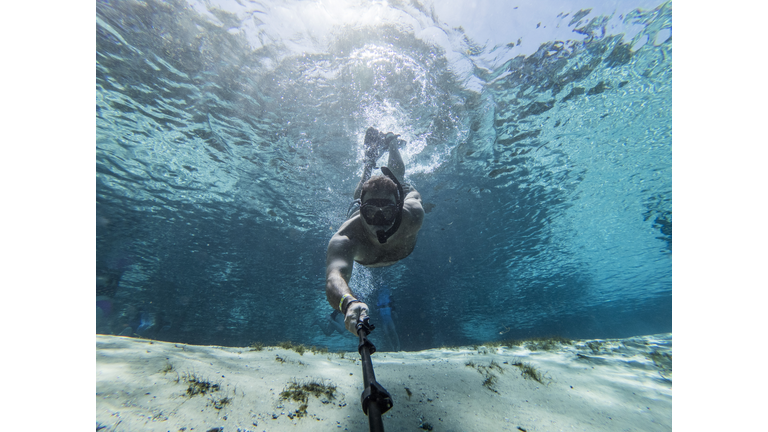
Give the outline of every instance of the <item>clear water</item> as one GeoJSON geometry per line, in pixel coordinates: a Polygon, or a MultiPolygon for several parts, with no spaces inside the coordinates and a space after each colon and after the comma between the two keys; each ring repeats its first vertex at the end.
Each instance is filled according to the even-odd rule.
{"type": "Polygon", "coordinates": [[[326,336],[311,322],[332,312],[324,293],[325,250],[329,239],[343,221],[362,168],[362,138],[368,126],[401,134],[409,143],[403,150],[407,178],[422,194],[426,217],[414,254],[391,268],[370,270],[356,265],[351,288],[374,304],[377,282],[387,280],[392,286],[402,349],[411,350],[516,338],[556,335],[571,338],[605,338],[671,332],[672,191],[671,170],[671,2],[621,1],[506,2],[418,1],[399,2],[337,1],[314,2],[158,1],[97,1],[96,109],[97,275],[119,275],[111,322],[98,330],[110,334],[156,322],[149,337],[186,343],[243,346],[255,341],[270,343],[286,341],[350,350],[357,345],[352,336],[326,336]]]}

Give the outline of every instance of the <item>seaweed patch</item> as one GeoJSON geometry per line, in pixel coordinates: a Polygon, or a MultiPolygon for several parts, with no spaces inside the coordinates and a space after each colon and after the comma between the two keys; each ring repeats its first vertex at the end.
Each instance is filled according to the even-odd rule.
{"type": "Polygon", "coordinates": [[[503,375],[504,371],[503,368],[499,364],[492,360],[488,366],[477,365],[471,360],[464,364],[468,367],[474,368],[485,378],[482,384],[483,386],[496,393],[498,393],[495,387],[498,381],[498,376],[494,373],[494,369],[503,375]]]}
{"type": "Polygon", "coordinates": [[[518,361],[514,361],[513,365],[521,369],[521,375],[526,379],[531,379],[540,383],[543,384],[543,375],[531,364],[518,361]]]}
{"type": "Polygon", "coordinates": [[[203,395],[217,391],[219,391],[221,386],[217,383],[212,383],[210,380],[202,378],[194,373],[184,373],[180,379],[188,384],[186,394],[189,398],[198,395],[203,395]]]}
{"type": "Polygon", "coordinates": [[[328,401],[335,399],[337,387],[331,383],[327,383],[323,380],[318,380],[314,379],[305,381],[304,380],[300,381],[294,379],[289,382],[281,393],[280,398],[284,400],[290,399],[299,402],[307,403],[309,394],[319,398],[324,395],[328,401]]]}

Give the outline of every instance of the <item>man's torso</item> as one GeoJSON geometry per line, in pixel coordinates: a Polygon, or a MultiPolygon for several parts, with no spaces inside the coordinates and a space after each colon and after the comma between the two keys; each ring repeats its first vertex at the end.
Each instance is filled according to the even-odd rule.
{"type": "Polygon", "coordinates": [[[346,235],[353,243],[355,251],[354,260],[360,264],[369,267],[383,267],[392,265],[408,256],[415,248],[418,230],[410,219],[406,216],[395,234],[388,239],[387,243],[381,244],[376,240],[365,235],[365,229],[362,225],[361,217],[357,215],[347,221],[348,226],[344,227],[338,234],[346,235]]]}

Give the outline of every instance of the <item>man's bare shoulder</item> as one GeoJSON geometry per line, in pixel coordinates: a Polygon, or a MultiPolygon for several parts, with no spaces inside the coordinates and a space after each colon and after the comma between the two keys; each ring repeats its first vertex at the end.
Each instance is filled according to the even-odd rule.
{"type": "Polygon", "coordinates": [[[351,269],[352,263],[359,253],[361,248],[361,235],[358,230],[363,229],[359,221],[359,217],[354,217],[344,222],[337,232],[333,235],[328,244],[326,255],[326,264],[327,268],[333,268],[342,269],[344,268],[351,269]]]}
{"type": "Polygon", "coordinates": [[[363,228],[361,225],[359,216],[356,216],[349,219],[342,224],[338,231],[334,234],[329,242],[329,250],[332,246],[335,248],[354,248],[359,242],[360,235],[363,228]]]}
{"type": "Polygon", "coordinates": [[[412,186],[408,186],[406,193],[405,203],[406,202],[410,200],[417,200],[421,203],[421,196],[419,192],[412,186]]]}
{"type": "Polygon", "coordinates": [[[425,213],[422,204],[421,196],[415,189],[411,189],[411,190],[406,197],[403,208],[404,210],[412,220],[417,221],[420,227],[420,225],[425,213]]]}

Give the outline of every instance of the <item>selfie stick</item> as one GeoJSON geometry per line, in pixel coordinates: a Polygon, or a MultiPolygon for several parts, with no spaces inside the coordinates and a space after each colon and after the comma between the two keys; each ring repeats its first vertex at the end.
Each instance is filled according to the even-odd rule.
{"type": "Polygon", "coordinates": [[[369,428],[371,432],[383,432],[384,430],[381,415],[393,407],[393,403],[390,394],[376,381],[370,355],[376,352],[376,347],[367,339],[367,335],[376,327],[369,323],[369,317],[366,316],[362,319],[358,320],[357,328],[359,339],[359,343],[358,350],[362,359],[362,366],[364,382],[364,390],[361,396],[362,409],[369,419],[369,428]]]}

